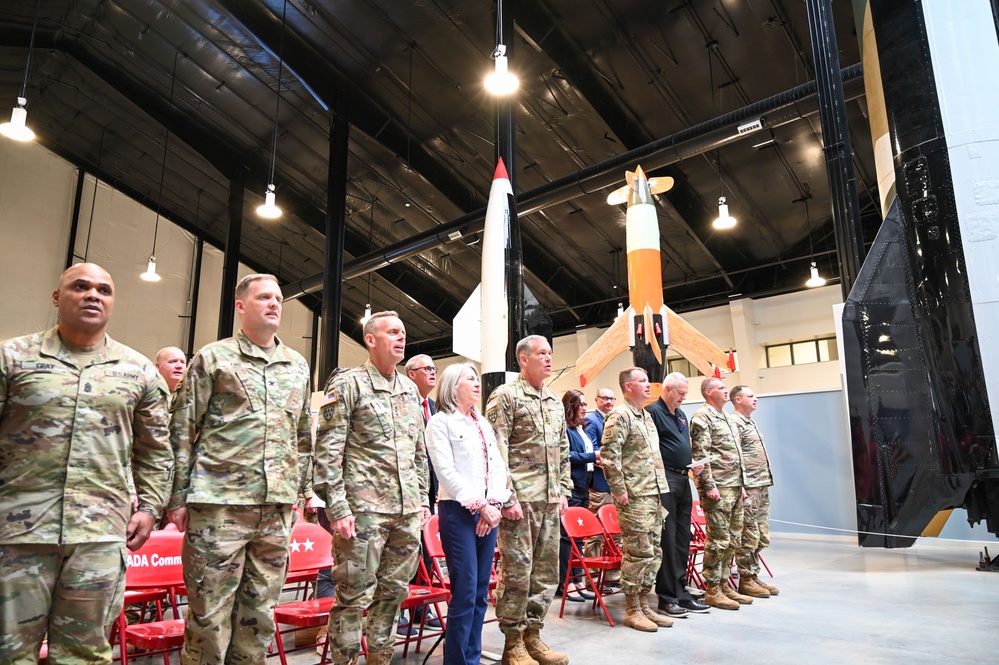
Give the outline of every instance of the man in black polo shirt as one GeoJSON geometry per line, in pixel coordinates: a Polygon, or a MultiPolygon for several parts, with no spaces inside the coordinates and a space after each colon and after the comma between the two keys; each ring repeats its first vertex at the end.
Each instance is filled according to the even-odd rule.
{"type": "Polygon", "coordinates": [[[687,417],[679,407],[688,392],[688,380],[682,373],[671,373],[664,378],[661,397],[646,407],[654,422],[658,433],[660,451],[670,492],[662,495],[662,503],[669,513],[663,524],[661,536],[662,562],[658,572],[655,590],[659,598],[658,611],[672,617],[685,617],[688,612],[704,613],[710,610],[708,606],[694,599],[686,587],[686,567],[691,536],[690,521],[692,506],[692,492],[687,471],[692,459],[691,445],[687,417]]]}

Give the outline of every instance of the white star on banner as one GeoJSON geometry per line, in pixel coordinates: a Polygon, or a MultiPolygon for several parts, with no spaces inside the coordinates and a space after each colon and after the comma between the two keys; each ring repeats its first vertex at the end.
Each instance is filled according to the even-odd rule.
{"type": "Polygon", "coordinates": [[[583,525],[584,524],[582,519],[581,518],[577,518],[577,522],[578,526],[582,527],[583,525]]]}
{"type": "Polygon", "coordinates": [[[292,540],[290,544],[291,551],[294,552],[300,552],[301,550],[301,543],[300,543],[296,540],[292,540]]]}
{"type": "Polygon", "coordinates": [[[314,551],[314,541],[309,540],[307,537],[303,544],[305,549],[305,551],[314,551]]]}

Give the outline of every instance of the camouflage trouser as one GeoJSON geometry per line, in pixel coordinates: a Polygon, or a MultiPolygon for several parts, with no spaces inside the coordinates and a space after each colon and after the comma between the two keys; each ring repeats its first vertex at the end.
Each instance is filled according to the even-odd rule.
{"type": "MultiPolygon", "coordinates": [[[[596,516],[600,507],[613,504],[613,500],[610,492],[598,492],[591,489],[589,492],[589,510],[596,516]]],[[[584,557],[600,556],[604,540],[603,536],[596,536],[585,539],[584,547],[584,557]]],[[[620,577],[620,571],[608,571],[604,582],[613,583],[619,582],[620,577]]],[[[594,578],[594,582],[599,572],[595,569],[590,569],[590,573],[594,578]]],[[[615,535],[614,539],[620,546],[621,540],[620,535],[615,535]]]]}
{"type": "Polygon", "coordinates": [[[181,655],[182,665],[209,665],[263,663],[267,649],[274,637],[273,607],[277,603],[286,575],[289,555],[288,550],[293,518],[292,505],[224,505],[188,504],[189,523],[182,549],[185,582],[189,595],[189,610],[185,626],[185,642],[181,655]]]}
{"type": "Polygon", "coordinates": [[[759,557],[760,552],[770,544],[770,503],[768,487],[762,487],[746,488],[747,496],[744,502],[744,527],[740,545],[737,551],[736,559],[740,577],[759,575],[761,568],[759,557]]]}
{"type": "Polygon", "coordinates": [[[650,591],[654,586],[662,555],[660,544],[660,537],[665,512],[658,495],[640,497],[629,497],[629,505],[623,506],[617,503],[617,508],[622,535],[623,557],[621,569],[621,587],[627,596],[650,591]]]}
{"type": "Polygon", "coordinates": [[[49,639],[48,662],[63,665],[111,663],[112,651],[108,641],[110,628],[121,612],[125,582],[125,546],[123,542],[65,545],[44,545],[24,544],[0,545],[0,663],[7,665],[38,662],[39,651],[47,632],[49,639]]]}
{"type": "Polygon", "coordinates": [[[409,593],[409,584],[418,566],[421,525],[421,513],[390,515],[362,513],[355,515],[356,536],[348,540],[334,535],[333,551],[335,563],[333,570],[336,601],[331,609],[328,626],[331,660],[339,665],[351,662],[360,653],[363,613],[367,610],[366,642],[369,653],[392,650],[394,642],[394,632],[400,606],[409,593]]]}
{"type": "Polygon", "coordinates": [[[732,558],[740,542],[743,528],[743,503],[741,487],[718,487],[720,499],[714,500],[702,495],[701,502],[706,518],[706,539],[703,560],[703,575],[708,586],[716,586],[728,579],[732,558]]]}
{"type": "Polygon", "coordinates": [[[523,510],[523,517],[519,520],[502,519],[499,527],[498,544],[502,562],[496,592],[496,612],[502,633],[509,635],[520,633],[526,628],[540,630],[553,598],[558,581],[558,564],[560,531],[558,503],[529,502],[520,504],[523,510]]]}

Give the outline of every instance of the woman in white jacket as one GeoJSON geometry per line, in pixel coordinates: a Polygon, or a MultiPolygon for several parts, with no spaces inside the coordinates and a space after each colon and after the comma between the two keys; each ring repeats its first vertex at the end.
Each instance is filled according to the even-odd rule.
{"type": "Polygon", "coordinates": [[[449,606],[444,659],[444,665],[478,665],[481,655],[482,628],[487,602],[488,588],[502,504],[509,498],[508,471],[499,451],[491,426],[478,410],[481,388],[478,373],[471,364],[456,364],[447,367],[438,379],[437,413],[428,422],[426,433],[427,448],[439,481],[438,508],[439,528],[450,579],[452,596],[449,606]]]}

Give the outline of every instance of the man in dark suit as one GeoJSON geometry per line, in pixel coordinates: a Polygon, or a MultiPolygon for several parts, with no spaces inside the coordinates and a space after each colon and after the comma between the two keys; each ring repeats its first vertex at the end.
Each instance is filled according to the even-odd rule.
{"type": "MultiPolygon", "coordinates": [[[[597,453],[597,462],[594,467],[592,482],[589,492],[589,509],[595,516],[602,505],[613,504],[609,487],[604,477],[600,462],[599,451],[601,443],[606,415],[615,407],[616,397],[611,387],[600,387],[596,395],[596,409],[588,414],[585,419],[584,432],[593,444],[594,449],[597,453]]],[[[599,556],[602,543],[602,537],[587,538],[584,548],[584,556],[599,556]]],[[[606,583],[616,586],[620,575],[618,571],[612,571],[607,576],[606,583]]]]}
{"type": "MultiPolygon", "coordinates": [[[[406,375],[416,384],[420,395],[424,427],[436,411],[434,400],[429,397],[430,392],[436,387],[437,369],[432,358],[427,355],[420,354],[409,359],[405,366],[406,375]]],[[[429,472],[429,489],[428,493],[429,503],[431,513],[435,513],[439,483],[428,455],[427,461],[429,472]]],[[[404,614],[400,618],[398,633],[408,635],[411,631],[416,630],[416,626],[411,627],[404,614]]],[[[441,627],[437,618],[431,611],[427,616],[426,626],[437,628],[441,627]]],[[[425,545],[421,549],[421,555],[428,570],[432,569],[431,564],[425,545]]],[[[419,608],[413,620],[418,622],[421,617],[419,608]]],[[[415,577],[412,583],[417,583],[415,577]]]]}

